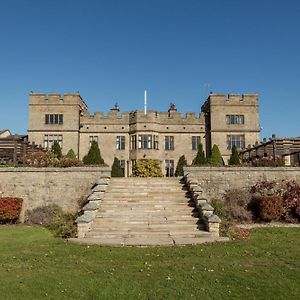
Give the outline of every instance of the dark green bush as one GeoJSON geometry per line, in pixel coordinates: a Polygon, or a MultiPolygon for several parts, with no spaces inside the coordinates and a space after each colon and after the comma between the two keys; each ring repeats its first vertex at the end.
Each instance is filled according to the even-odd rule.
{"type": "Polygon", "coordinates": [[[92,143],[88,153],[83,159],[83,163],[89,165],[99,165],[104,164],[104,161],[102,157],[101,156],[100,150],[97,142],[96,141],[92,141],[92,143]]]}
{"type": "Polygon", "coordinates": [[[117,157],[115,157],[114,160],[112,167],[111,173],[111,177],[124,177],[123,171],[121,167],[120,168],[120,163],[117,157]]]}
{"type": "Polygon", "coordinates": [[[175,172],[175,176],[183,176],[184,174],[183,167],[187,165],[187,163],[186,159],[184,155],[182,155],[179,159],[177,164],[175,172]]]}
{"type": "Polygon", "coordinates": [[[234,144],[232,148],[232,153],[229,161],[229,165],[240,165],[240,161],[238,153],[237,148],[234,144]]]}
{"type": "Polygon", "coordinates": [[[213,166],[220,166],[224,165],[224,162],[219,149],[217,145],[215,144],[214,143],[212,150],[211,155],[208,161],[209,164],[213,166]]]}
{"type": "Polygon", "coordinates": [[[52,151],[58,159],[61,159],[62,155],[62,151],[60,146],[58,142],[56,141],[54,141],[54,142],[51,149],[52,151]]]}
{"type": "Polygon", "coordinates": [[[32,210],[27,210],[25,214],[25,223],[31,225],[40,225],[47,228],[57,237],[67,238],[71,237],[75,237],[77,230],[77,228],[74,222],[76,217],[71,214],[65,213],[63,211],[58,205],[53,204],[48,206],[38,207],[32,210]]]}
{"type": "Polygon", "coordinates": [[[202,143],[200,143],[198,147],[198,151],[196,157],[193,159],[192,164],[193,165],[203,165],[207,164],[207,160],[205,156],[205,153],[204,152],[202,143]]]}

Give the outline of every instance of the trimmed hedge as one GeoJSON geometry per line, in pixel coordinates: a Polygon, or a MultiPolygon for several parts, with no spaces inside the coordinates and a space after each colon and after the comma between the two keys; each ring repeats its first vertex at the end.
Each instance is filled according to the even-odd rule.
{"type": "Polygon", "coordinates": [[[147,159],[139,159],[141,160],[137,160],[135,166],[133,167],[133,171],[132,176],[135,177],[163,177],[163,175],[158,161],[157,160],[147,159]]]}
{"type": "Polygon", "coordinates": [[[11,198],[8,197],[4,198],[0,198],[0,222],[1,224],[10,223],[16,223],[19,219],[22,207],[22,202],[24,201],[20,198],[11,198]]]}

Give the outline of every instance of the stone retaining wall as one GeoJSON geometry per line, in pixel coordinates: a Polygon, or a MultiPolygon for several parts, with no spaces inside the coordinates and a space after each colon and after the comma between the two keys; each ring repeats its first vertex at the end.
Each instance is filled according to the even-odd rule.
{"type": "Polygon", "coordinates": [[[110,177],[110,167],[96,167],[50,168],[5,168],[0,168],[0,197],[19,197],[24,199],[21,215],[21,220],[24,220],[24,212],[28,209],[32,209],[41,206],[52,204],[58,204],[65,212],[76,212],[78,208],[78,202],[89,195],[92,187],[95,182],[101,178],[105,178],[110,177]]]}
{"type": "Polygon", "coordinates": [[[253,185],[260,181],[269,180],[294,180],[300,184],[300,167],[279,167],[275,168],[267,167],[199,167],[184,167],[184,173],[185,175],[189,173],[193,175],[193,177],[197,179],[205,195],[208,199],[215,198],[221,198],[227,189],[248,187],[253,185]]]}

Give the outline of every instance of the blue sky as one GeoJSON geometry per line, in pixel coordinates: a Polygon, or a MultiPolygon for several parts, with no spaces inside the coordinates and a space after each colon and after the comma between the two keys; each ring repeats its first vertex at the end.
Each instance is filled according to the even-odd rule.
{"type": "Polygon", "coordinates": [[[147,88],[149,109],[165,111],[172,100],[181,112],[193,111],[198,113],[208,92],[223,93],[258,93],[260,101],[260,122],[263,129],[260,138],[269,137],[273,132],[280,136],[300,136],[300,100],[298,90],[300,86],[300,1],[292,0],[281,1],[255,0],[250,1],[232,0],[207,1],[145,0],[111,1],[81,0],[12,0],[8,1],[0,0],[0,71],[1,107],[0,128],[8,128],[15,133],[26,133],[28,117],[28,96],[30,91],[49,93],[53,92],[66,93],[79,91],[89,106],[90,113],[97,111],[107,112],[117,100],[122,112],[143,108],[143,91],[147,88]]]}

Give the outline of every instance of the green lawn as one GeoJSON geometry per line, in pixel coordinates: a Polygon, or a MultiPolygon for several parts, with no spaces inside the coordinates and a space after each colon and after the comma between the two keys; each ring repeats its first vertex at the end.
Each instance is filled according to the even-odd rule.
{"type": "Polygon", "coordinates": [[[0,232],[0,299],[189,299],[300,299],[300,228],[274,228],[253,230],[250,240],[196,246],[148,248],[117,248],[69,244],[60,239],[54,239],[46,229],[19,226],[9,227],[2,226],[0,232]]]}

